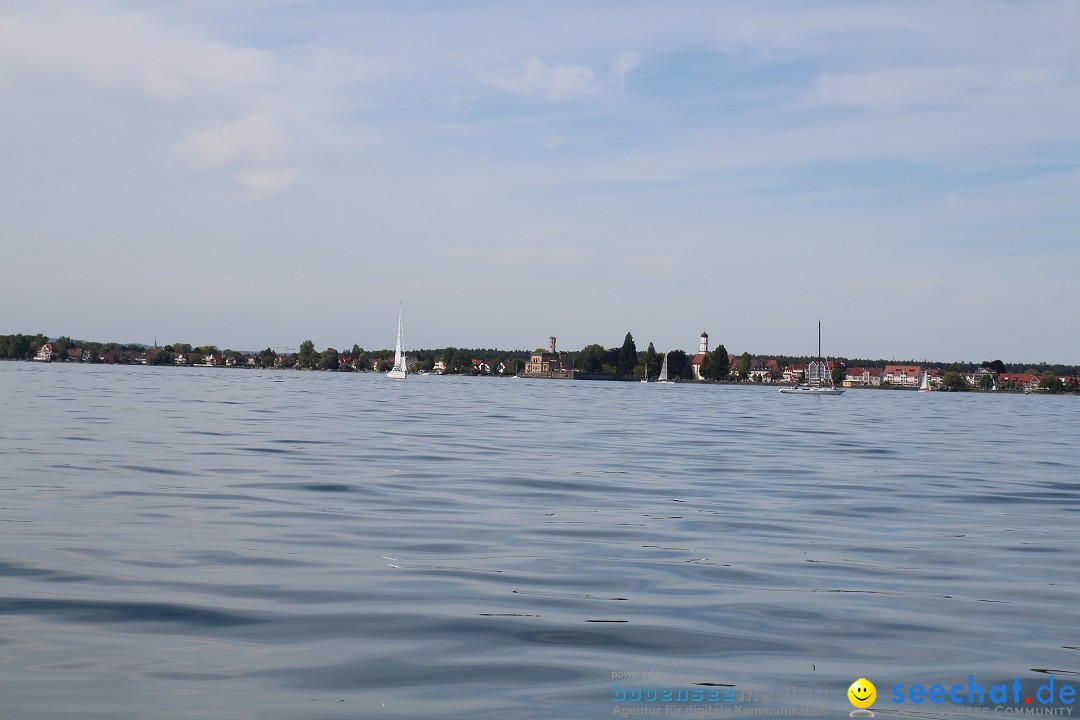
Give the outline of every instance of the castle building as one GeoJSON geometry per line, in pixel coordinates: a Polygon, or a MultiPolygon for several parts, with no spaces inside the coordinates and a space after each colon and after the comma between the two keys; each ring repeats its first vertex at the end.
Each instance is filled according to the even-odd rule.
{"type": "Polygon", "coordinates": [[[560,355],[556,350],[556,336],[550,336],[548,352],[534,353],[525,365],[522,377],[573,378],[573,368],[563,363],[560,355]]]}

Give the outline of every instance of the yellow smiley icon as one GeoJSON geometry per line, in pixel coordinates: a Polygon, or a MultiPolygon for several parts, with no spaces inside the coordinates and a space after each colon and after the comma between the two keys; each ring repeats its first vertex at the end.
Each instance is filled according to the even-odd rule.
{"type": "Polygon", "coordinates": [[[848,689],[848,697],[853,706],[857,708],[867,708],[873,703],[876,698],[876,688],[871,682],[864,678],[860,678],[850,685],[848,689]]]}

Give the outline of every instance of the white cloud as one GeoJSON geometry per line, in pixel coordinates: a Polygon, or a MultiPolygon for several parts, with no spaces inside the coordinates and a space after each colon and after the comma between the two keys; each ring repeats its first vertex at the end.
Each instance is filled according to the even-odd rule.
{"type": "Polygon", "coordinates": [[[249,191],[248,199],[254,200],[272,196],[277,194],[295,182],[299,178],[300,173],[297,167],[278,171],[257,173],[239,173],[234,176],[235,180],[249,191]]]}
{"type": "Polygon", "coordinates": [[[12,18],[0,19],[0,65],[15,63],[22,72],[35,68],[51,74],[72,76],[98,86],[133,90],[159,100],[183,100],[195,94],[227,94],[239,88],[271,82],[274,74],[272,55],[260,50],[235,47],[192,35],[182,35],[142,16],[86,14],[66,12],[52,15],[47,21],[28,24],[12,18]]]}
{"type": "Polygon", "coordinates": [[[612,66],[612,70],[617,87],[623,87],[626,83],[628,77],[631,72],[640,65],[641,59],[636,53],[624,52],[618,56],[612,66]]]}
{"type": "Polygon", "coordinates": [[[215,168],[240,160],[266,160],[286,146],[287,142],[285,134],[276,121],[266,116],[252,115],[191,134],[176,149],[178,156],[189,166],[199,169],[215,168]]]}
{"type": "Polygon", "coordinates": [[[955,103],[958,96],[976,89],[984,83],[974,72],[961,68],[929,68],[925,69],[901,69],[864,73],[833,74],[825,73],[818,76],[815,85],[818,98],[826,104],[864,107],[881,110],[893,110],[906,107],[940,106],[955,103]]]}
{"type": "Polygon", "coordinates": [[[582,65],[560,64],[549,65],[537,57],[529,57],[523,64],[523,68],[517,72],[488,75],[484,78],[489,84],[512,93],[528,96],[539,96],[550,100],[559,101],[596,93],[601,89],[595,74],[589,67],[582,65]]]}

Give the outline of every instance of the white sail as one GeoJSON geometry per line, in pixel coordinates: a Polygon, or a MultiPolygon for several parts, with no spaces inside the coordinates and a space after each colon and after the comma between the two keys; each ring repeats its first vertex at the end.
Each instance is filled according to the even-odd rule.
{"type": "Polygon", "coordinates": [[[403,346],[403,318],[401,305],[399,307],[399,317],[396,346],[395,351],[394,365],[392,369],[386,373],[387,377],[393,379],[405,379],[407,372],[403,346]]]}
{"type": "Polygon", "coordinates": [[[663,382],[668,380],[668,357],[665,352],[663,363],[658,379],[659,382],[663,382]]]}

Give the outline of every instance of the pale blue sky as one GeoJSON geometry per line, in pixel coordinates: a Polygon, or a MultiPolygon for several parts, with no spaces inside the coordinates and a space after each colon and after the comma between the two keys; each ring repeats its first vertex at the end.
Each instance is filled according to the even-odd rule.
{"type": "Polygon", "coordinates": [[[852,357],[1080,362],[1077,328],[1080,202],[1080,5],[1072,2],[324,2],[239,0],[231,2],[0,2],[0,332],[41,332],[104,340],[208,343],[245,348],[298,345],[387,347],[393,343],[398,299],[405,301],[407,345],[533,348],[557,334],[561,348],[618,344],[629,329],[642,347],[694,349],[701,329],[736,352],[807,354],[815,349],[816,319],[823,319],[827,352],[852,357]]]}

